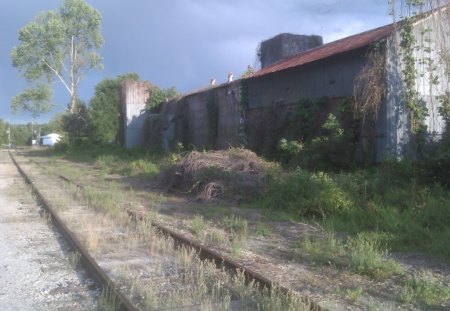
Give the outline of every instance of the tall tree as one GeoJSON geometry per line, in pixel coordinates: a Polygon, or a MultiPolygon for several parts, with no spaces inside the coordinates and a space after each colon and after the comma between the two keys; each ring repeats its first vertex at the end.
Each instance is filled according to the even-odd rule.
{"type": "Polygon", "coordinates": [[[120,120],[120,88],[124,80],[139,80],[139,76],[135,73],[128,73],[126,74],[117,76],[115,79],[105,79],[96,85],[94,95],[90,102],[90,108],[88,112],[89,120],[91,127],[91,139],[96,142],[107,143],[116,142],[119,140],[120,120]]]}
{"type": "Polygon", "coordinates": [[[21,93],[13,97],[11,105],[14,112],[20,109],[30,112],[34,118],[38,117],[42,113],[49,112],[51,109],[51,105],[50,101],[51,97],[51,90],[49,86],[45,84],[40,84],[36,87],[27,89],[21,93]]]}
{"type": "Polygon", "coordinates": [[[8,142],[8,132],[7,134],[8,128],[8,124],[6,123],[0,118],[0,144],[7,144],[8,142]]]}
{"type": "MultiPolygon", "coordinates": [[[[82,0],[64,0],[58,11],[53,10],[39,14],[37,18],[22,28],[19,32],[20,45],[13,48],[12,53],[13,66],[18,68],[29,82],[45,83],[49,85],[55,80],[61,82],[70,96],[69,112],[74,114],[77,110],[77,89],[80,82],[90,69],[101,69],[101,58],[97,51],[102,45],[104,41],[100,31],[101,15],[97,10],[82,0]]],[[[36,101],[27,101],[32,104],[36,101]]],[[[18,94],[19,99],[23,94],[18,94]]]]}

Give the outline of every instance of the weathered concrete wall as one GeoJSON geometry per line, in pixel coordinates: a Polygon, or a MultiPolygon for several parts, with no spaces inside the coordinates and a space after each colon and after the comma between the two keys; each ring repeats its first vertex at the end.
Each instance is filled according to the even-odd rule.
{"type": "Polygon", "coordinates": [[[129,148],[140,146],[144,144],[143,130],[144,124],[147,118],[146,106],[146,102],[149,97],[150,83],[145,81],[137,81],[127,80],[122,84],[121,93],[121,115],[123,122],[124,142],[126,147],[129,148]]]}
{"type": "Polygon", "coordinates": [[[161,113],[162,117],[162,142],[163,148],[167,150],[177,142],[181,142],[185,146],[193,145],[197,148],[202,149],[222,149],[239,144],[238,130],[240,117],[239,112],[239,95],[240,85],[239,81],[235,81],[206,89],[195,93],[189,94],[179,99],[173,100],[163,106],[161,113]]]}
{"type": "Polygon", "coordinates": [[[162,145],[165,150],[169,150],[177,142],[181,142],[185,146],[192,145],[199,149],[223,149],[232,146],[239,146],[242,142],[240,135],[240,126],[246,121],[246,140],[248,148],[261,153],[267,148],[272,149],[282,137],[274,137],[277,135],[266,135],[267,129],[271,129],[275,132],[286,125],[275,122],[275,118],[282,119],[288,114],[292,112],[299,100],[304,99],[315,101],[325,96],[334,99],[348,98],[353,95],[354,79],[366,62],[365,55],[366,51],[362,49],[351,53],[334,57],[311,65],[254,78],[239,80],[193,93],[172,101],[164,105],[161,112],[162,120],[162,145]],[[248,91],[248,107],[243,112],[240,104],[240,90],[244,83],[248,91]],[[210,109],[216,104],[217,116],[210,109]],[[268,114],[268,107],[275,108],[268,114]],[[270,143],[269,139],[275,140],[270,143]]]}
{"type": "MultiPolygon", "coordinates": [[[[416,23],[413,29],[413,35],[416,39],[419,48],[414,50],[415,65],[417,72],[416,84],[415,88],[418,92],[419,101],[427,108],[428,114],[424,122],[427,127],[427,139],[436,141],[440,139],[442,134],[445,130],[445,123],[438,110],[441,105],[436,96],[448,94],[450,90],[448,78],[445,72],[445,67],[440,64],[440,54],[448,49],[448,40],[450,33],[448,18],[448,14],[443,14],[439,21],[433,15],[416,23]],[[430,58],[437,67],[430,71],[430,58]],[[444,44],[447,39],[447,45],[444,44]]],[[[404,78],[402,72],[406,68],[401,56],[402,51],[399,46],[401,40],[400,33],[388,39],[386,76],[387,92],[385,103],[380,107],[379,116],[377,120],[377,131],[382,134],[377,141],[377,161],[393,158],[399,159],[404,157],[415,158],[417,153],[417,143],[411,129],[409,112],[404,100],[404,91],[405,87],[404,78]]]]}
{"type": "MultiPolygon", "coordinates": [[[[316,101],[324,96],[338,101],[353,96],[355,80],[367,61],[368,46],[302,66],[243,80],[239,80],[186,95],[163,106],[161,113],[162,146],[168,151],[177,142],[181,142],[186,147],[192,145],[199,149],[222,149],[231,146],[239,146],[242,142],[241,132],[243,122],[245,125],[247,146],[260,153],[266,145],[273,145],[281,138],[274,135],[261,135],[267,128],[285,126],[271,122],[292,112],[294,105],[302,99],[316,101]],[[240,93],[243,86],[247,92],[246,108],[240,102],[240,93]],[[270,115],[266,114],[268,107],[272,108],[270,115]],[[268,139],[277,140],[274,142],[267,142],[268,139]]],[[[417,150],[410,127],[407,110],[403,98],[403,82],[402,73],[403,65],[399,57],[397,44],[400,39],[392,37],[387,41],[386,58],[386,74],[387,92],[385,101],[380,104],[373,135],[374,145],[373,160],[380,161],[392,158],[413,157],[417,150]]],[[[417,65],[419,73],[417,82],[420,98],[428,108],[429,116],[426,120],[430,137],[437,137],[443,132],[445,125],[438,112],[437,95],[443,95],[449,92],[449,82],[442,67],[435,72],[439,77],[438,83],[432,82],[429,75],[422,75],[424,63],[418,61],[417,65]]],[[[427,19],[417,25],[414,32],[419,42],[430,42],[430,58],[438,58],[438,54],[443,52],[440,43],[425,37],[424,28],[433,30],[436,25],[435,20],[427,19]]],[[[448,22],[444,36],[449,37],[448,22]]],[[[365,142],[363,137],[360,143],[364,145],[369,139],[365,142]]],[[[140,115],[135,111],[133,115],[140,115]]]]}
{"type": "Polygon", "coordinates": [[[316,100],[322,97],[326,96],[330,98],[352,96],[353,92],[355,78],[366,62],[365,54],[366,50],[362,49],[353,52],[335,56],[312,64],[266,75],[255,79],[248,79],[249,93],[249,108],[252,109],[260,107],[266,107],[275,104],[282,104],[286,105],[296,103],[300,99],[307,99],[316,100]]]}

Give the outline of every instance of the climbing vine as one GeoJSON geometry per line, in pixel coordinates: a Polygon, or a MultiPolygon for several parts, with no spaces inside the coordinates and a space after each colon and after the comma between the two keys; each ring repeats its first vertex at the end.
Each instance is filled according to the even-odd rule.
{"type": "Polygon", "coordinates": [[[392,13],[395,22],[395,10],[400,9],[399,16],[403,19],[400,23],[400,39],[399,46],[403,65],[402,74],[404,85],[404,100],[409,113],[411,128],[414,133],[419,133],[427,130],[426,121],[428,114],[424,99],[420,98],[418,90],[422,85],[428,85],[429,89],[426,100],[429,106],[433,107],[437,104],[437,109],[442,118],[446,119],[446,110],[445,91],[449,88],[450,72],[450,43],[448,39],[450,26],[450,1],[446,0],[390,0],[392,7],[392,13]],[[420,32],[415,32],[415,29],[420,29],[420,32]]]}
{"type": "Polygon", "coordinates": [[[402,54],[403,67],[402,71],[404,86],[404,91],[403,95],[406,106],[409,110],[412,133],[417,133],[426,130],[425,119],[427,115],[427,110],[425,106],[420,104],[416,83],[418,75],[416,64],[416,58],[414,52],[418,49],[417,44],[417,40],[413,32],[415,17],[404,18],[400,35],[400,46],[402,54]]]}
{"type": "Polygon", "coordinates": [[[238,132],[239,138],[239,144],[243,147],[248,147],[248,129],[247,114],[247,110],[249,106],[249,91],[248,82],[244,79],[241,83],[240,87],[239,110],[240,117],[239,122],[239,128],[238,132]]]}

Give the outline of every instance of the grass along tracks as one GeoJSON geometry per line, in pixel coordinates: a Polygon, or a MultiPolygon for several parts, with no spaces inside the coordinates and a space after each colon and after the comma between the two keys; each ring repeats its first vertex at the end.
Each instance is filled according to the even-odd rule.
{"type": "MultiPolygon", "coordinates": [[[[161,233],[161,229],[151,225],[153,216],[149,214],[143,215],[138,222],[132,220],[121,205],[124,201],[120,191],[109,191],[105,193],[97,189],[67,183],[45,174],[34,164],[21,158],[21,166],[47,203],[51,205],[60,222],[67,226],[67,230],[75,235],[90,254],[82,254],[83,259],[90,256],[113,282],[118,285],[113,287],[116,293],[124,293],[137,308],[146,310],[177,309],[220,310],[317,310],[321,309],[280,287],[262,287],[256,282],[249,281],[249,273],[242,270],[229,274],[229,264],[225,264],[219,269],[216,263],[202,259],[207,249],[198,251],[191,246],[200,246],[193,241],[190,246],[180,245],[180,235],[175,243],[173,236],[178,235],[172,231],[171,236],[161,233]]],[[[118,302],[111,299],[110,308],[115,310],[118,306],[118,302]]]]}
{"type": "MultiPolygon", "coordinates": [[[[447,310],[449,289],[447,285],[450,276],[448,268],[434,264],[426,258],[406,256],[394,256],[385,249],[382,235],[362,234],[350,239],[341,233],[324,230],[315,222],[301,223],[288,220],[283,215],[267,209],[258,210],[221,203],[217,204],[198,204],[166,193],[161,194],[151,188],[148,178],[134,178],[121,174],[117,169],[117,161],[106,161],[105,157],[89,162],[67,161],[60,157],[49,154],[42,156],[31,152],[32,159],[42,164],[41,168],[46,174],[53,175],[63,174],[80,183],[87,185],[90,200],[104,202],[110,207],[116,205],[111,211],[127,209],[136,211],[150,220],[155,220],[176,231],[231,257],[240,264],[248,266],[280,284],[313,298],[332,310],[390,310],[397,309],[420,310],[427,308],[447,310]],[[97,196],[97,192],[104,192],[104,196],[97,196]]],[[[342,192],[334,192],[335,187],[331,187],[330,192],[335,197],[342,192]]],[[[279,193],[289,198],[285,190],[279,193]]],[[[23,153],[29,157],[31,153],[23,153]]]]}

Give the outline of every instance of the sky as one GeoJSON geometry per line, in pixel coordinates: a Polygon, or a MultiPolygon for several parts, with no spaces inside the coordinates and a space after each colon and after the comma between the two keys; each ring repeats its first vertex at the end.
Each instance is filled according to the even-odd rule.
{"type": "MultiPolygon", "coordinates": [[[[102,32],[106,43],[99,51],[103,58],[104,70],[90,72],[80,84],[78,95],[87,104],[93,96],[96,84],[104,79],[131,72],[137,73],[142,79],[162,88],[174,87],[182,94],[206,87],[212,77],[219,83],[225,82],[228,73],[233,72],[235,77],[239,77],[250,65],[257,68],[257,47],[260,42],[284,32],[309,35],[321,35],[326,43],[390,23],[388,0],[85,0],[102,14],[102,32]]],[[[18,30],[33,20],[39,12],[59,8],[60,0],[0,0],[0,118],[11,123],[28,123],[32,120],[30,115],[19,111],[14,115],[10,108],[11,98],[25,89],[27,84],[16,68],[12,67],[10,55],[12,48],[18,45],[18,30]]],[[[45,123],[57,112],[63,111],[71,99],[60,83],[54,83],[53,112],[36,118],[38,123],[45,123]]]]}

